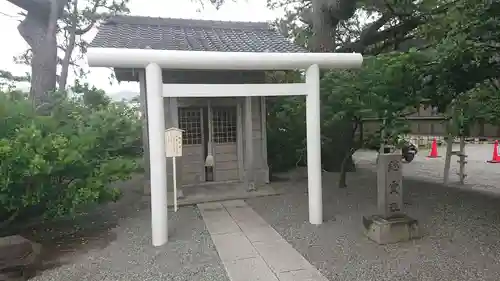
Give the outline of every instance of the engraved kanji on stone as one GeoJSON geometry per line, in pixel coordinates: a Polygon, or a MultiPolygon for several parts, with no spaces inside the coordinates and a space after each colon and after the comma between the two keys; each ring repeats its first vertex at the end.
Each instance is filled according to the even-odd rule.
{"type": "Polygon", "coordinates": [[[400,169],[400,162],[398,161],[390,161],[388,165],[388,172],[397,171],[401,170],[400,169]]]}
{"type": "Polygon", "coordinates": [[[392,203],[390,204],[389,205],[389,210],[391,213],[396,212],[402,211],[401,210],[398,205],[397,203],[392,203]]]}
{"type": "Polygon", "coordinates": [[[397,181],[393,181],[389,186],[389,194],[394,194],[399,195],[399,191],[400,187],[399,183],[397,181]]]}

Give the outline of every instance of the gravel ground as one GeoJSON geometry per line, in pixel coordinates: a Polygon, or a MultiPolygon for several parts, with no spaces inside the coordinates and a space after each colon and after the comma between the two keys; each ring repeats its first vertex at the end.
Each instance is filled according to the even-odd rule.
{"type": "MultiPolygon", "coordinates": [[[[288,188],[285,195],[251,199],[246,201],[289,242],[330,280],[476,280],[500,281],[500,198],[471,191],[473,189],[500,192],[500,165],[484,163],[491,158],[492,145],[468,145],[467,183],[464,190],[456,189],[456,158],[452,159],[451,184],[448,188],[441,185],[444,159],[426,159],[427,151],[421,151],[413,163],[405,164],[405,202],[409,214],[418,219],[424,232],[423,239],[395,245],[379,246],[369,241],[362,235],[361,216],[376,212],[375,176],[373,172],[376,154],[368,151],[359,151],[355,158],[360,168],[358,172],[349,175],[349,189],[336,189],[337,175],[327,173],[324,177],[324,214],[326,222],[318,227],[308,224],[306,182],[280,183],[288,188]]],[[[141,194],[140,180],[123,185],[125,197],[117,203],[109,204],[77,219],[49,225],[45,224],[25,230],[22,234],[44,245],[42,272],[31,280],[139,280],[206,280],[229,281],[198,209],[194,207],[184,207],[170,217],[170,241],[165,247],[155,248],[151,246],[149,203],[141,194]]],[[[444,156],[444,146],[439,153],[444,156]]]]}
{"type": "Polygon", "coordinates": [[[85,280],[113,281],[117,280],[138,281],[155,280],[184,281],[188,280],[221,281],[229,280],[200,214],[196,207],[182,207],[175,213],[171,213],[169,223],[170,231],[169,242],[165,246],[156,248],[151,245],[150,216],[149,201],[140,195],[141,185],[136,183],[124,188],[126,194],[122,200],[104,207],[73,222],[55,226],[48,230],[46,225],[41,229],[32,232],[31,238],[41,242],[45,251],[42,272],[31,280],[37,281],[60,280],[85,280]]]}
{"type": "MultiPolygon", "coordinates": [[[[376,176],[371,170],[361,168],[355,173],[349,173],[348,189],[340,189],[336,188],[337,174],[324,173],[324,213],[325,223],[319,226],[309,225],[308,220],[306,182],[287,183],[287,191],[285,195],[246,200],[250,205],[308,260],[314,265],[330,280],[358,280],[362,281],[375,280],[446,280],[461,281],[470,280],[479,281],[483,280],[500,281],[500,198],[469,190],[463,190],[434,183],[417,180],[406,177],[404,181],[405,195],[405,204],[409,215],[419,220],[420,226],[424,234],[422,239],[392,245],[380,246],[368,240],[362,233],[362,216],[373,214],[376,209],[376,176]]],[[[409,167],[412,163],[404,166],[409,167]]]]}

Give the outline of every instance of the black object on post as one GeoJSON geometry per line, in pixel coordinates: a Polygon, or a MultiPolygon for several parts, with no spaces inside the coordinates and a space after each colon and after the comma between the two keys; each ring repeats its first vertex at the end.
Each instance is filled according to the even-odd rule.
{"type": "Polygon", "coordinates": [[[214,181],[214,177],[213,166],[206,166],[205,169],[206,181],[214,181]]]}

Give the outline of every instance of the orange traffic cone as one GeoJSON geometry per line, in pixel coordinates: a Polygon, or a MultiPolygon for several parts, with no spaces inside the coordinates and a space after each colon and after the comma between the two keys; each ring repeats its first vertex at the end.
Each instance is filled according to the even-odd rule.
{"type": "Polygon", "coordinates": [[[429,154],[428,158],[439,158],[438,154],[437,143],[436,138],[434,138],[432,143],[431,150],[430,154],[429,154]]]}
{"type": "Polygon", "coordinates": [[[495,141],[493,149],[493,153],[492,160],[489,160],[486,162],[491,163],[500,163],[500,155],[498,153],[498,148],[499,144],[498,140],[495,140],[495,141]]]}

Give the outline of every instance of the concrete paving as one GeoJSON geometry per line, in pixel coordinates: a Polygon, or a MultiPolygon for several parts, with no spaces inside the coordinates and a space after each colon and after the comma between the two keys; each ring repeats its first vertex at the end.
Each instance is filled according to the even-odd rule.
{"type": "Polygon", "coordinates": [[[326,281],[328,280],[299,253],[250,207],[243,200],[236,200],[217,203],[209,203],[197,204],[228,275],[231,281],[326,281]]]}

